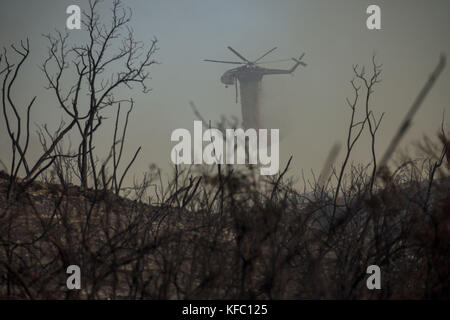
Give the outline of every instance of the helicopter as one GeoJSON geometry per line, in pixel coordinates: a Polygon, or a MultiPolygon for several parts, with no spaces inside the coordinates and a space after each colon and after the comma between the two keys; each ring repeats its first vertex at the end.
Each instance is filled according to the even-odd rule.
{"type": "Polygon", "coordinates": [[[294,72],[299,65],[306,66],[306,64],[300,60],[304,57],[304,52],[298,59],[294,58],[263,62],[257,62],[259,61],[270,53],[277,49],[277,47],[273,48],[254,61],[250,61],[244,57],[238,52],[230,46],[226,47],[244,61],[242,62],[205,59],[203,61],[230,64],[238,64],[243,66],[231,69],[224,73],[221,78],[221,82],[227,86],[235,84],[237,78],[240,82],[261,81],[264,75],[277,74],[290,74],[294,72]],[[289,60],[293,60],[296,64],[290,69],[286,70],[265,68],[258,66],[258,64],[288,61],[289,60]]]}
{"type": "Polygon", "coordinates": [[[276,47],[272,48],[254,61],[250,61],[230,46],[226,47],[243,61],[229,61],[206,59],[203,61],[210,62],[239,65],[241,66],[226,71],[220,78],[221,82],[227,87],[231,85],[234,85],[236,89],[236,104],[238,101],[238,90],[237,83],[239,82],[240,86],[242,111],[245,127],[261,127],[261,123],[259,119],[258,92],[263,76],[267,75],[284,74],[291,74],[296,70],[299,65],[306,66],[306,64],[302,60],[304,53],[298,58],[285,59],[265,62],[259,62],[265,57],[278,48],[276,47]],[[259,66],[261,64],[288,61],[293,60],[295,63],[292,68],[284,70],[285,69],[272,69],[259,66]]]}

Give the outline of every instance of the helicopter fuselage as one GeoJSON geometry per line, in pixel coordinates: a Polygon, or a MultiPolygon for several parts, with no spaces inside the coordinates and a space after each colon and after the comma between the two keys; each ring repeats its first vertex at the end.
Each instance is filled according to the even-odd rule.
{"type": "Polygon", "coordinates": [[[237,78],[241,82],[257,82],[261,81],[264,74],[264,69],[256,66],[254,67],[243,66],[243,67],[234,68],[227,71],[223,74],[221,78],[221,82],[226,85],[234,85],[237,78]]]}
{"type": "Polygon", "coordinates": [[[293,73],[299,64],[306,65],[299,60],[293,59],[296,63],[292,68],[287,70],[279,69],[272,69],[264,68],[251,64],[231,69],[227,71],[223,74],[221,78],[221,82],[227,86],[235,84],[237,78],[241,83],[250,82],[261,82],[263,75],[284,74],[289,74],[293,73]]]}

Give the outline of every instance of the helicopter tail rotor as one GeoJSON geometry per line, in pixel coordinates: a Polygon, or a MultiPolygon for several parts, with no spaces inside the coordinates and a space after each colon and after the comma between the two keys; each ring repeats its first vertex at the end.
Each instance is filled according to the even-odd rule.
{"type": "Polygon", "coordinates": [[[307,64],[302,61],[301,61],[305,54],[306,53],[302,53],[300,57],[298,59],[296,58],[292,58],[292,60],[299,64],[303,66],[307,66],[307,64]]]}

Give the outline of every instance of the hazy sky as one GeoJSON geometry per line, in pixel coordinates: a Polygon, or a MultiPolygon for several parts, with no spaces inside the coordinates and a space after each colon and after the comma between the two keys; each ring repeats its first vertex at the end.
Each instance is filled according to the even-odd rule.
{"type": "MultiPolygon", "coordinates": [[[[450,0],[398,0],[394,1],[334,0],[282,0],[278,1],[246,0],[135,0],[123,2],[134,11],[132,24],[136,39],[150,42],[153,36],[158,37],[160,49],[155,57],[160,63],[151,70],[152,79],[148,83],[153,90],[150,94],[144,95],[136,91],[125,93],[135,98],[136,106],[130,120],[127,156],[131,157],[135,148],[142,144],[143,150],[134,167],[133,174],[139,175],[152,162],[166,170],[170,164],[170,151],[174,144],[170,142],[170,133],[177,128],[192,129],[195,117],[189,105],[190,100],[194,101],[205,119],[216,121],[223,115],[241,117],[240,105],[235,103],[235,90],[220,83],[220,76],[228,69],[227,65],[202,62],[204,58],[232,60],[236,58],[226,47],[230,45],[250,59],[255,58],[274,46],[279,47],[265,59],[270,60],[297,57],[305,51],[304,60],[309,66],[297,70],[293,76],[285,75],[265,77],[263,81],[263,115],[265,122],[276,128],[280,128],[281,142],[281,167],[290,155],[294,155],[293,172],[298,174],[300,169],[319,171],[332,145],[337,141],[344,142],[350,111],[344,99],[353,95],[350,83],[353,64],[370,66],[372,54],[376,53],[377,61],[383,64],[382,83],[377,86],[372,104],[376,114],[386,113],[379,132],[377,150],[380,157],[412,102],[438,61],[440,53],[450,54],[450,0]],[[381,30],[367,30],[365,22],[367,18],[366,9],[371,3],[381,6],[381,30]]],[[[54,99],[44,88],[45,81],[38,67],[46,55],[46,43],[40,34],[65,29],[66,7],[73,3],[85,8],[88,1],[50,1],[0,0],[0,45],[5,46],[29,37],[31,45],[31,56],[19,79],[15,95],[20,102],[35,95],[39,96],[32,115],[33,122],[56,126],[61,116],[54,99]]],[[[433,136],[441,124],[442,112],[446,109],[446,124],[450,118],[450,70],[448,66],[415,118],[413,126],[402,145],[406,146],[426,133],[433,136]]],[[[355,149],[354,161],[369,162],[369,147],[363,140],[355,149]]],[[[0,158],[6,162],[10,154],[10,147],[1,122],[0,158]]],[[[99,150],[111,142],[110,132],[106,131],[104,135],[98,137],[99,150]]],[[[270,64],[270,67],[289,68],[291,63],[270,64]]],[[[71,38],[83,31],[70,31],[71,38]]],[[[105,9],[110,1],[105,0],[105,9]]]]}

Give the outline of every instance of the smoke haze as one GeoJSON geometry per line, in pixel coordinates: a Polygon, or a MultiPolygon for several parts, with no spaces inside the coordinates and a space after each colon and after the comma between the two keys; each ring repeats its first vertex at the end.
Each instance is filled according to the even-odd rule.
{"type": "MultiPolygon", "coordinates": [[[[225,65],[201,62],[205,57],[229,60],[235,57],[225,46],[230,45],[247,57],[256,57],[275,45],[279,48],[264,59],[270,60],[296,57],[304,51],[307,68],[297,68],[293,77],[284,75],[263,77],[260,106],[262,125],[280,129],[280,168],[293,154],[292,173],[297,174],[302,170],[319,172],[334,142],[344,140],[349,111],[345,99],[352,96],[353,92],[349,82],[352,78],[352,65],[356,64],[370,66],[372,54],[383,66],[382,83],[375,88],[373,107],[378,114],[387,113],[380,128],[376,153],[382,154],[412,102],[442,53],[450,54],[450,21],[448,17],[450,2],[445,0],[421,1],[417,0],[377,1],[382,11],[382,31],[371,31],[366,28],[366,8],[371,2],[358,0],[286,1],[152,1],[136,0],[123,2],[133,10],[133,26],[136,38],[148,43],[155,35],[159,40],[160,49],[155,58],[161,63],[153,67],[149,84],[153,91],[147,95],[137,92],[133,97],[136,105],[130,120],[127,155],[140,146],[144,148],[132,169],[130,179],[146,170],[151,163],[155,163],[167,172],[170,167],[170,133],[177,128],[191,128],[195,117],[189,105],[190,100],[194,101],[203,117],[215,123],[222,115],[242,118],[241,105],[235,103],[234,88],[225,89],[219,78],[229,68],[225,65]]],[[[31,117],[37,124],[48,123],[52,130],[60,120],[61,115],[51,93],[44,89],[45,81],[39,66],[47,54],[47,44],[40,35],[65,28],[65,8],[74,1],[2,1],[0,15],[0,37],[2,47],[30,37],[31,56],[18,80],[18,86],[25,89],[14,94],[19,102],[29,101],[33,95],[39,96],[31,117]]],[[[413,125],[401,147],[405,148],[424,134],[434,134],[440,126],[443,111],[449,114],[450,89],[450,73],[448,67],[415,117],[413,125]]],[[[98,153],[106,155],[110,144],[113,122],[110,116],[110,131],[96,141],[98,153]]],[[[354,161],[370,161],[365,145],[368,138],[364,136],[360,147],[355,150],[354,161]]],[[[3,161],[7,160],[11,147],[1,127],[0,147],[3,161]]],[[[32,152],[40,149],[36,135],[31,137],[32,152]]],[[[241,89],[241,99],[254,109],[245,91],[241,89]]],[[[82,31],[70,31],[70,38],[80,39],[82,31]]],[[[102,6],[105,17],[110,14],[108,0],[102,6]]],[[[292,62],[280,63],[269,67],[289,68],[292,62]]],[[[76,1],[85,10],[88,1],[76,1]]],[[[250,88],[249,96],[256,95],[257,88],[250,88]]]]}

